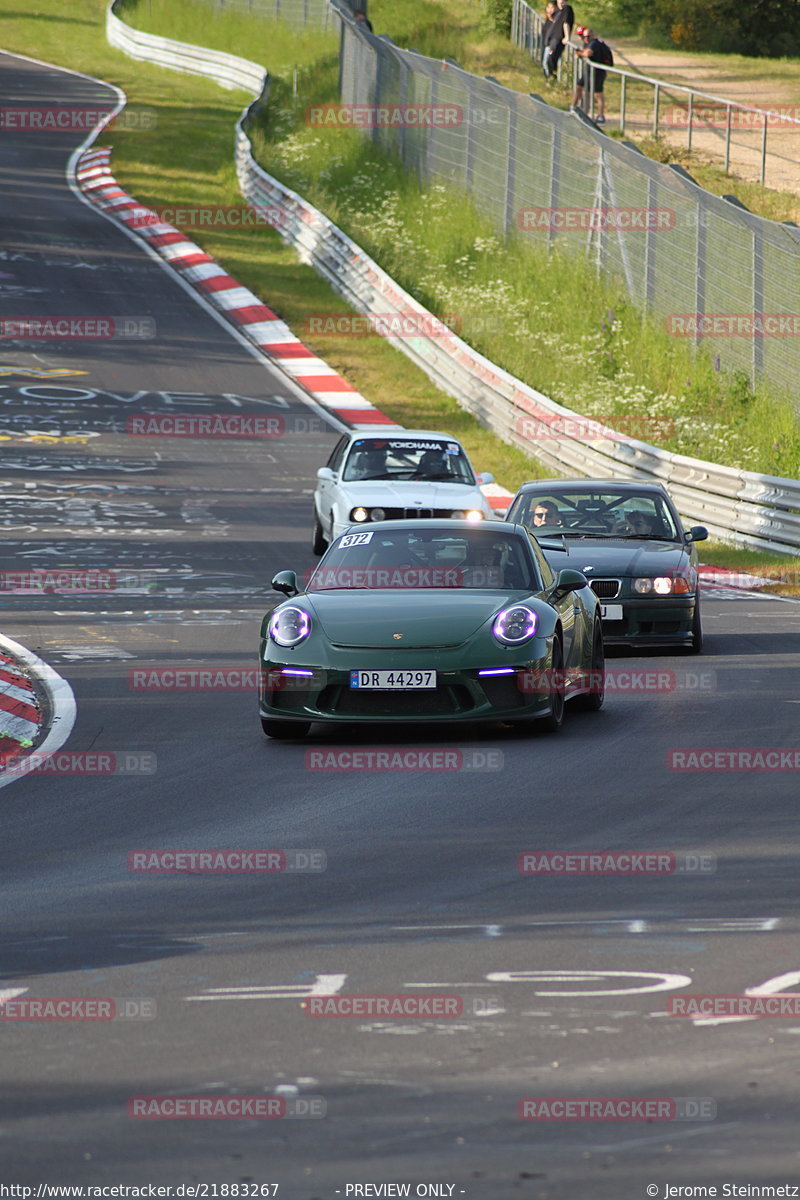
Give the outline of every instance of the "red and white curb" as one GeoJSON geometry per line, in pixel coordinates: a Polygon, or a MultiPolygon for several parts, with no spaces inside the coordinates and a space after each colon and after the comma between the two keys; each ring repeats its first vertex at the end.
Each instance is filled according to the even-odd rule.
{"type": "MultiPolygon", "coordinates": [[[[241,285],[198,245],[173,226],[161,220],[156,213],[140,204],[120,187],[110,170],[111,149],[106,146],[86,150],[77,162],[75,176],[78,186],[89,201],[142,239],[186,282],[236,327],[249,341],[307,392],[311,398],[353,429],[368,429],[378,426],[402,427],[374,406],[338,373],[303,344],[285,323],[254,294],[241,285]]],[[[500,514],[504,513],[513,494],[497,485],[487,485],[482,489],[493,509],[500,514]]]]}
{"type": "Polygon", "coordinates": [[[26,749],[33,747],[39,737],[43,717],[32,682],[19,666],[16,658],[0,651],[0,767],[5,767],[26,749]]]}
{"type": "Polygon", "coordinates": [[[137,202],[121,188],[110,171],[111,148],[101,147],[88,150],[79,159],[75,173],[77,184],[88,200],[142,239],[187,283],[236,327],[245,337],[286,374],[305,389],[313,399],[343,422],[356,429],[378,425],[399,427],[398,423],[376,408],[338,373],[304,345],[284,322],[254,294],[237,282],[209,255],[177,229],[137,202]]]}
{"type": "Polygon", "coordinates": [[[0,789],[20,777],[25,757],[35,746],[37,763],[60,748],[70,735],[76,718],[76,704],[70,685],[48,664],[27,648],[0,634],[0,789]],[[47,692],[50,724],[45,733],[45,716],[39,703],[33,679],[47,692]]]}

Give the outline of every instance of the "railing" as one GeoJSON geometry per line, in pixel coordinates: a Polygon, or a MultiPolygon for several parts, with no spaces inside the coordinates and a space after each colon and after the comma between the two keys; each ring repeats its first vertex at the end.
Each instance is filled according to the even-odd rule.
{"type": "MultiPolygon", "coordinates": [[[[797,162],[798,153],[792,146],[791,153],[779,153],[778,149],[768,150],[768,139],[771,132],[774,147],[777,134],[794,134],[800,143],[800,105],[793,105],[791,113],[768,110],[734,101],[693,88],[644,75],[624,68],[600,66],[578,57],[575,45],[568,45],[558,67],[558,79],[570,79],[574,87],[579,70],[588,63],[590,73],[586,110],[591,117],[594,111],[594,72],[600,68],[619,81],[619,130],[623,133],[632,128],[657,137],[663,134],[673,137],[685,130],[687,150],[691,150],[698,137],[713,133],[723,138],[722,156],[726,173],[731,167],[732,148],[738,148],[742,165],[757,166],[761,184],[766,182],[768,155],[778,161],[797,162]],[[638,121],[631,114],[633,92],[645,89],[652,94],[636,109],[643,110],[638,121]],[[665,97],[678,97],[668,107],[664,102],[665,97]],[[737,140],[734,134],[738,132],[743,135],[737,140]]],[[[514,44],[528,51],[531,57],[541,62],[543,17],[524,0],[514,0],[511,37],[514,44]]],[[[709,148],[707,136],[704,151],[709,148]]]]}
{"type": "MultiPolygon", "coordinates": [[[[800,545],[800,481],[742,471],[663,451],[618,433],[562,407],[479,354],[433,317],[327,217],[268,173],[255,160],[246,127],[252,104],[236,124],[235,166],[243,196],[257,210],[271,215],[279,208],[278,232],[359,312],[380,316],[396,313],[421,317],[419,327],[435,331],[427,336],[392,338],[393,342],[486,427],[557,471],[580,475],[630,478],[662,482],[668,486],[684,516],[707,525],[713,535],[754,548],[797,554],[800,545]]],[[[107,28],[115,46],[144,60],[151,51],[155,61],[178,70],[197,70],[206,58],[210,78],[219,68],[217,53],[128,29],[111,11],[118,0],[110,0],[107,28]]],[[[258,79],[264,68],[238,59],[237,77],[258,79]]],[[[355,24],[343,16],[346,27],[355,24]]]]}

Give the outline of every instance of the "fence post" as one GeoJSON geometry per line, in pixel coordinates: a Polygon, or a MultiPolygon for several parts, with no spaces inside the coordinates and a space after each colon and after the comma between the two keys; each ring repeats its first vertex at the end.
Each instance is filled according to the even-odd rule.
{"type": "Polygon", "coordinates": [[[724,169],[726,173],[729,171],[730,157],[731,117],[732,119],[732,107],[729,103],[727,106],[726,135],[725,154],[724,169]]]}
{"type": "MultiPolygon", "coordinates": [[[[554,120],[551,127],[552,133],[550,171],[550,185],[549,206],[552,214],[558,204],[560,176],[561,134],[554,120]]],[[[552,247],[556,234],[553,221],[551,219],[548,224],[548,249],[552,247]]]]}
{"type": "MultiPolygon", "coordinates": [[[[764,262],[763,239],[759,232],[754,229],[753,234],[753,308],[754,320],[760,316],[763,322],[764,308],[764,262]]],[[[764,368],[764,337],[755,335],[752,339],[753,347],[753,382],[763,376],[764,368]]]]}
{"type": "Polygon", "coordinates": [[[657,82],[654,89],[653,131],[653,136],[657,138],[658,136],[659,110],[660,86],[657,82]]]}
{"type": "Polygon", "coordinates": [[[761,168],[760,181],[763,187],[765,180],[767,145],[768,115],[765,111],[764,115],[762,139],[761,160],[761,168]]]}
{"type": "Polygon", "coordinates": [[[620,116],[620,133],[624,135],[625,129],[626,101],[626,88],[627,76],[622,74],[621,81],[620,116]]]}
{"type": "Polygon", "coordinates": [[[689,94],[688,115],[689,118],[687,144],[687,151],[691,151],[692,139],[693,113],[693,97],[694,93],[690,90],[689,94]]]}

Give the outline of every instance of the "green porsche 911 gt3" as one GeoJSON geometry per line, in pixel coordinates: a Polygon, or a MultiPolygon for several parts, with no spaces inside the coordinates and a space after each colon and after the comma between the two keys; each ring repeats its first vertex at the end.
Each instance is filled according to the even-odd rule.
{"type": "Polygon", "coordinates": [[[554,732],[562,724],[565,701],[575,699],[582,708],[599,709],[603,700],[603,641],[598,599],[581,573],[568,568],[554,575],[533,535],[522,526],[489,522],[479,527],[464,520],[386,520],[377,525],[351,527],[337,537],[303,587],[293,571],[280,571],[271,585],[288,597],[263,619],[260,646],[260,710],[263,732],[274,738],[305,736],[313,722],[376,723],[479,721],[535,722],[554,732]]]}

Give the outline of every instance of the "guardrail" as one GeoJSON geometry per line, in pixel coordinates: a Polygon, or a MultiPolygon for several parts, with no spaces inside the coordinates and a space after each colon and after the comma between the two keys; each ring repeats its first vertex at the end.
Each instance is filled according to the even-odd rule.
{"type": "MultiPolygon", "coordinates": [[[[800,135],[800,117],[737,102],[687,86],[652,77],[624,68],[589,63],[590,76],[587,91],[587,113],[593,114],[593,82],[595,70],[600,69],[620,81],[619,130],[624,134],[628,117],[628,86],[648,85],[652,89],[651,114],[648,118],[649,132],[657,138],[664,129],[670,133],[685,129],[687,137],[686,146],[691,151],[693,135],[713,128],[724,133],[724,168],[727,173],[730,167],[735,113],[737,126],[753,134],[758,143],[751,145],[743,139],[741,145],[760,159],[760,183],[765,184],[769,132],[793,130],[800,135]],[[679,106],[681,115],[673,113],[671,118],[664,118],[663,95],[672,93],[687,97],[686,103],[679,106]]],[[[543,17],[525,0],[513,0],[511,39],[514,44],[526,50],[530,56],[541,61],[543,17]]],[[[566,73],[574,87],[579,70],[586,61],[578,58],[575,44],[569,44],[558,64],[557,76],[561,81],[566,73]]],[[[775,158],[787,158],[776,153],[775,158]]]]}
{"type": "MultiPolygon", "coordinates": [[[[713,535],[750,547],[786,553],[800,552],[800,481],[740,471],[652,447],[585,418],[549,399],[472,349],[407,293],[338,227],[307,201],[266,172],[255,160],[245,124],[259,103],[259,98],[246,108],[235,129],[235,167],[244,198],[256,209],[269,213],[280,210],[279,234],[359,312],[372,315],[403,314],[421,318],[420,324],[435,335],[390,338],[444,391],[453,396],[486,427],[559,472],[640,479],[665,483],[688,520],[705,523],[713,535]]],[[[209,77],[216,68],[217,53],[153,37],[157,61],[178,70],[195,69],[208,54],[209,77]]],[[[115,45],[127,52],[128,36],[139,57],[145,57],[149,35],[130,30],[115,16],[115,45]]],[[[240,79],[256,64],[242,62],[240,79]]],[[[108,19],[116,2],[111,0],[108,19]]]]}

